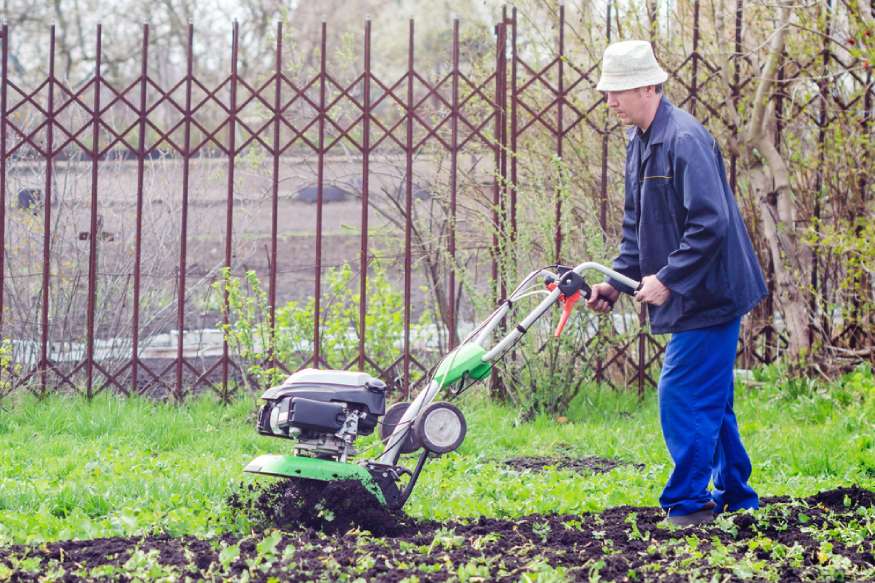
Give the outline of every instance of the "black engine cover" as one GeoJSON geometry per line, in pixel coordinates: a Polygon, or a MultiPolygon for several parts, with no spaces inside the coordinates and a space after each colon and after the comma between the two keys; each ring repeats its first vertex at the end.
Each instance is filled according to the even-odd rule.
{"type": "Polygon", "coordinates": [[[288,418],[287,425],[307,431],[313,431],[321,433],[335,433],[341,429],[346,418],[345,407],[338,403],[318,401],[301,397],[285,398],[281,403],[280,418],[288,407],[288,418]]]}
{"type": "Polygon", "coordinates": [[[277,409],[276,420],[280,429],[296,427],[308,432],[327,433],[336,433],[342,426],[346,416],[344,409],[364,413],[359,420],[357,434],[368,435],[373,432],[381,416],[385,414],[386,386],[383,382],[364,373],[354,373],[343,371],[321,371],[307,369],[292,375],[281,385],[270,388],[261,397],[267,402],[259,414],[258,428],[263,434],[276,435],[270,427],[271,414],[277,409]]]}
{"type": "Polygon", "coordinates": [[[385,386],[345,387],[315,387],[287,385],[272,388],[263,394],[262,399],[269,400],[279,400],[286,397],[304,398],[316,401],[346,403],[365,410],[371,414],[379,416],[385,414],[385,386]]]}

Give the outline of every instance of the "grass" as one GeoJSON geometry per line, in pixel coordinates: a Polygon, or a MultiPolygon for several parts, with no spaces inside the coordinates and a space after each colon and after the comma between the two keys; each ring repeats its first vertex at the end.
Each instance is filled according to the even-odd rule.
{"type": "MultiPolygon", "coordinates": [[[[206,395],[180,406],[141,399],[100,395],[90,403],[81,398],[54,396],[42,401],[17,393],[7,398],[0,416],[0,544],[162,532],[205,535],[236,526],[220,519],[226,496],[241,484],[255,479],[242,474],[242,467],[257,454],[287,452],[291,443],[255,434],[253,398],[243,398],[225,407],[206,395]]],[[[516,424],[516,411],[490,402],[476,389],[460,403],[468,419],[469,435],[460,450],[429,463],[406,509],[414,517],[444,519],[476,516],[513,517],[536,513],[580,513],[620,505],[653,506],[672,467],[659,430],[656,397],[650,393],[640,404],[634,395],[592,387],[575,402],[565,424],[543,416],[529,423],[516,424]],[[575,456],[596,455],[645,465],[643,470],[627,464],[603,474],[578,474],[563,470],[535,473],[511,471],[501,462],[509,457],[532,456],[575,456]]],[[[875,490],[875,374],[863,368],[829,385],[811,381],[782,381],[776,368],[758,372],[756,385],[737,388],[736,407],[743,437],[755,466],[752,482],[762,496],[782,495],[805,496],[827,489],[855,484],[875,490]]],[[[360,444],[376,456],[378,443],[371,437],[360,444]]]]}

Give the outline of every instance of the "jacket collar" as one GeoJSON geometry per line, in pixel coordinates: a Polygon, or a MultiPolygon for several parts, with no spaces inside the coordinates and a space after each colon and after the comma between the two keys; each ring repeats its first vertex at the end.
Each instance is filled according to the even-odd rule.
{"type": "Polygon", "coordinates": [[[642,155],[641,164],[644,164],[650,156],[654,145],[664,141],[667,123],[673,106],[665,96],[662,96],[654,118],[649,129],[650,135],[647,146],[642,155]]]}

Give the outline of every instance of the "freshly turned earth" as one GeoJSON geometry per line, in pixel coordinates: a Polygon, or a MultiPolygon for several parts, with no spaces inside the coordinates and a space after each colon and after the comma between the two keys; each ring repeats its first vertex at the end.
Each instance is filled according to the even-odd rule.
{"type": "Polygon", "coordinates": [[[518,457],[507,460],[504,464],[515,470],[527,470],[538,471],[549,467],[583,473],[604,473],[621,466],[629,465],[638,469],[644,469],[644,464],[632,464],[628,462],[595,456],[588,456],[581,458],[553,457],[518,457]]]}
{"type": "Polygon", "coordinates": [[[331,581],[341,580],[396,581],[416,575],[422,582],[460,579],[517,581],[527,572],[533,580],[546,571],[561,569],[568,580],[588,580],[596,572],[604,580],[687,581],[692,576],[702,579],[764,578],[764,571],[749,570],[751,565],[772,569],[772,578],[787,582],[819,579],[872,580],[875,574],[871,529],[875,520],[875,493],[857,486],[822,492],[805,499],[767,498],[758,512],[728,514],[708,525],[674,531],[661,523],[665,515],[657,508],[620,507],[583,515],[534,515],[512,520],[483,518],[467,522],[421,522],[384,510],[357,481],[331,484],[280,482],[269,487],[241,489],[228,500],[230,512],[243,512],[260,529],[245,537],[227,534],[213,539],[175,538],[164,535],[57,542],[38,545],[0,548],[0,581],[178,580],[331,581]]]}
{"type": "Polygon", "coordinates": [[[376,536],[398,536],[415,532],[420,526],[401,512],[392,512],[384,506],[357,480],[336,481],[328,483],[314,480],[281,480],[261,489],[252,484],[229,497],[228,505],[232,512],[245,515],[260,530],[276,528],[286,531],[292,530],[311,529],[328,534],[342,534],[354,528],[366,529],[376,536]]]}

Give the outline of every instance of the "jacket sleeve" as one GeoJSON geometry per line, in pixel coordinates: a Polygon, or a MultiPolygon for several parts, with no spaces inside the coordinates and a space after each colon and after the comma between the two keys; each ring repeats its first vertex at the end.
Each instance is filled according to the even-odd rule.
{"type": "Polygon", "coordinates": [[[729,215],[723,184],[718,167],[718,152],[712,137],[707,136],[708,143],[699,136],[685,134],[678,137],[674,147],[673,179],[676,192],[682,193],[683,206],[687,214],[679,247],[669,255],[667,264],[656,274],[657,278],[674,293],[687,296],[700,285],[725,238],[728,229],[729,215]]]}
{"type": "MultiPolygon", "coordinates": [[[[627,189],[625,197],[622,231],[622,239],[620,245],[620,255],[613,261],[612,268],[616,271],[639,282],[641,277],[637,228],[637,221],[635,204],[633,193],[627,189]]],[[[608,283],[623,293],[632,294],[635,290],[610,277],[608,283]]]]}

